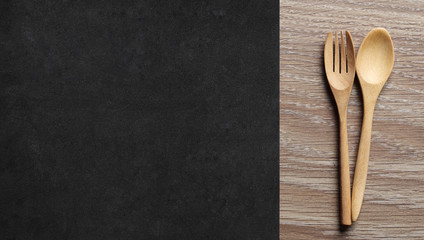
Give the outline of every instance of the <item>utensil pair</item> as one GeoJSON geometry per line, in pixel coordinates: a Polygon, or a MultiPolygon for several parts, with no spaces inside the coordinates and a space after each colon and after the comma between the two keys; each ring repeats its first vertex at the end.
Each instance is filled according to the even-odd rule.
{"type": "Polygon", "coordinates": [[[328,81],[336,102],[339,115],[340,129],[340,165],[341,209],[341,223],[345,225],[351,225],[352,221],[356,221],[359,215],[363,199],[368,168],[368,164],[370,148],[372,122],[375,105],[380,92],[392,70],[394,61],[393,45],[390,36],[386,30],[381,28],[377,28],[369,32],[361,44],[356,61],[354,47],[350,32],[346,30],[346,47],[343,32],[340,32],[340,45],[338,41],[337,31],[335,34],[333,49],[333,36],[332,32],[328,33],[325,44],[324,55],[325,68],[328,81]],[[347,125],[347,109],[355,75],[355,71],[358,75],[363,95],[364,105],[364,112],[359,147],[356,164],[351,199],[350,188],[349,159],[348,148],[347,125]]]}

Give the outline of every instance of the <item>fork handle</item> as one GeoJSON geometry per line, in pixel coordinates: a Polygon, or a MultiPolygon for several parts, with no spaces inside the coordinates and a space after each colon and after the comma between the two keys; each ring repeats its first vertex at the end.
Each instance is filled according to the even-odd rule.
{"type": "Polygon", "coordinates": [[[349,167],[349,158],[348,147],[347,124],[347,112],[342,112],[340,119],[340,178],[340,186],[341,208],[341,223],[344,225],[351,225],[351,217],[352,219],[351,210],[350,178],[349,167]]]}
{"type": "Polygon", "coordinates": [[[360,141],[355,170],[352,191],[352,220],[356,221],[359,215],[363,200],[364,196],[366,182],[368,169],[369,156],[370,152],[371,136],[372,125],[375,102],[371,102],[370,104],[364,104],[364,113],[362,125],[360,141]]]}

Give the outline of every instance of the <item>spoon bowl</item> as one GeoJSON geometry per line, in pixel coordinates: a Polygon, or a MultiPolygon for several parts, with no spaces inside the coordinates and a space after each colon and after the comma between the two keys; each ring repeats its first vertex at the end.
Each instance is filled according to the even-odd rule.
{"type": "Polygon", "coordinates": [[[356,64],[356,70],[361,86],[364,104],[364,112],[359,147],[354,176],[352,191],[352,221],[356,221],[359,215],[363,200],[367,175],[370,150],[372,122],[375,105],[378,97],[393,68],[394,62],[394,56],[393,43],[387,30],[381,28],[377,28],[369,32],[362,42],[357,55],[356,64]]]}
{"type": "Polygon", "coordinates": [[[389,76],[392,71],[394,63],[394,51],[393,44],[391,38],[389,34],[386,29],[381,28],[377,28],[369,32],[363,41],[358,51],[356,63],[356,68],[359,80],[362,82],[364,82],[375,85],[384,85],[389,76]]]}

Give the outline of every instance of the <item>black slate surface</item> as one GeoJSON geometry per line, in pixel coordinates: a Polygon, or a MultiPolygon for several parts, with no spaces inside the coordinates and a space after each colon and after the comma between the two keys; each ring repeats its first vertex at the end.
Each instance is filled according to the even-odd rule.
{"type": "Polygon", "coordinates": [[[104,1],[10,0],[0,2],[1,31],[0,128],[0,239],[278,239],[278,161],[278,1],[104,1]]]}

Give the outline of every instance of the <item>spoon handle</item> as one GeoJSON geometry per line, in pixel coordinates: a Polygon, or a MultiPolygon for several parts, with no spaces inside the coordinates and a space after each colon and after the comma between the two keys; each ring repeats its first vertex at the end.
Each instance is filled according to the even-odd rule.
{"type": "Polygon", "coordinates": [[[349,161],[348,145],[347,126],[347,121],[346,116],[347,114],[346,111],[340,119],[340,178],[341,214],[341,220],[343,225],[351,225],[351,205],[350,184],[349,161]]]}
{"type": "Polygon", "coordinates": [[[352,191],[352,220],[356,221],[359,215],[363,200],[366,182],[368,169],[369,155],[370,151],[371,135],[373,116],[374,109],[375,104],[364,104],[364,113],[362,125],[360,141],[355,170],[352,191]]]}

